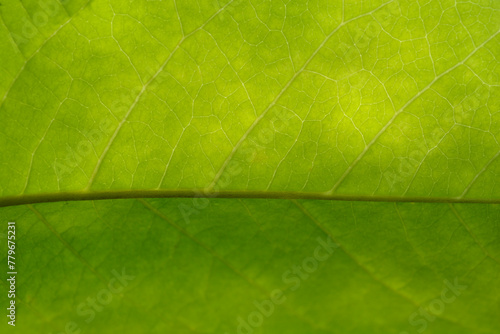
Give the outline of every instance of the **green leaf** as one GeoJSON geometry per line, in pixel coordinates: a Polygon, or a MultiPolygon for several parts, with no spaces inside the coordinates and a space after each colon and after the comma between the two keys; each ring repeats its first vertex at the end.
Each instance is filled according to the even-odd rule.
{"type": "MultiPolygon", "coordinates": [[[[9,0],[0,5],[0,152],[0,230],[6,238],[8,221],[17,221],[17,324],[21,332],[226,333],[497,333],[500,323],[499,263],[500,143],[500,3],[494,0],[454,1],[308,0],[293,1],[243,0],[156,1],[136,0],[9,0]],[[315,250],[328,241],[339,246],[330,254],[315,250]],[[295,265],[304,266],[312,272],[298,273],[295,265]],[[123,269],[134,279],[123,280],[123,269]]],[[[2,293],[1,305],[9,305],[8,295],[2,293]]]]}

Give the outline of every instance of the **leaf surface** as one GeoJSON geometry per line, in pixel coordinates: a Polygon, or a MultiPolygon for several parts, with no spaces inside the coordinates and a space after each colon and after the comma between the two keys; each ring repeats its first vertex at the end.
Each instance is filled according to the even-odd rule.
{"type": "Polygon", "coordinates": [[[0,220],[18,222],[19,273],[19,326],[23,332],[107,332],[112,328],[122,333],[241,333],[243,320],[256,333],[498,333],[500,304],[499,282],[500,124],[500,6],[497,0],[465,1],[254,1],[240,0],[158,1],[98,0],[7,1],[0,6],[0,150],[0,220]],[[274,303],[271,314],[254,315],[276,289],[283,292],[284,303],[274,303]],[[109,285],[124,269],[136,277],[115,294],[109,285]],[[320,262],[315,249],[329,238],[340,246],[320,262]],[[99,304],[91,321],[82,303],[109,296],[113,301],[99,304]],[[312,270],[300,276],[294,264],[312,270]]]}

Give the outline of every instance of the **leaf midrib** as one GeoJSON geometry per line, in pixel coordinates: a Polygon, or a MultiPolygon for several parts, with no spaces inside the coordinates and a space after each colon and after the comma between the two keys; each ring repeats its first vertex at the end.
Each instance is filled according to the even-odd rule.
{"type": "Polygon", "coordinates": [[[83,191],[73,191],[53,193],[26,194],[22,195],[6,196],[0,198],[0,207],[4,207],[29,204],[55,202],[97,200],[122,199],[151,198],[216,198],[237,199],[242,198],[265,199],[300,199],[323,200],[348,201],[389,202],[441,203],[467,203],[490,204],[500,204],[500,198],[472,198],[450,197],[429,197],[407,196],[373,195],[333,194],[326,192],[279,191],[235,190],[211,190],[206,189],[147,189],[125,190],[83,191]]]}

